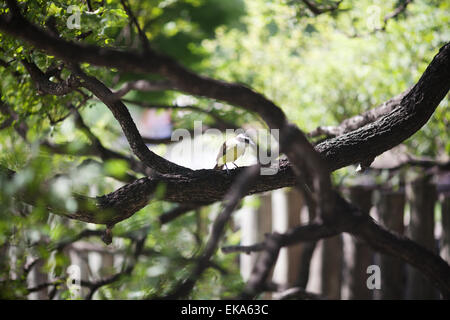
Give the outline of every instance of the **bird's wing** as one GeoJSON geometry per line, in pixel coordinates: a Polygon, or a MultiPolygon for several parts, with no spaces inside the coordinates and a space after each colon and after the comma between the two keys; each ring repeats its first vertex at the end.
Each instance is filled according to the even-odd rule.
{"type": "Polygon", "coordinates": [[[218,165],[222,165],[229,162],[233,162],[242,155],[245,151],[245,145],[244,143],[240,143],[238,140],[234,139],[228,139],[222,146],[220,150],[216,160],[218,165]]]}
{"type": "Polygon", "coordinates": [[[216,163],[220,164],[219,163],[219,161],[225,157],[226,153],[226,149],[227,145],[226,140],[222,145],[216,158],[216,163]]]}

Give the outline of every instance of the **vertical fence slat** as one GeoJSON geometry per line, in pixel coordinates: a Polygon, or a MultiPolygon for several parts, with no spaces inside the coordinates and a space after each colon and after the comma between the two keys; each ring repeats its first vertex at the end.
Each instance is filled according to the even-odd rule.
{"type": "MultiPolygon", "coordinates": [[[[379,259],[381,274],[381,288],[379,294],[379,299],[404,299],[406,276],[406,267],[401,259],[387,255],[380,254],[379,259]]],[[[381,190],[378,195],[379,195],[376,206],[379,219],[384,226],[390,230],[400,234],[404,234],[404,218],[405,196],[404,192],[396,192],[389,190],[381,190]]]]}
{"type": "Polygon", "coordinates": [[[450,265],[450,194],[442,194],[441,199],[441,215],[442,229],[441,248],[440,253],[443,259],[447,261],[450,265]]]}
{"type": "MultiPolygon", "coordinates": [[[[252,208],[243,208],[241,223],[241,245],[251,245],[264,240],[264,234],[270,232],[272,228],[271,221],[272,205],[271,194],[264,194],[259,197],[260,205],[257,211],[252,208]]],[[[244,281],[247,281],[253,268],[255,262],[259,253],[244,254],[240,254],[240,270],[244,281]]]]}
{"type": "Polygon", "coordinates": [[[321,287],[322,296],[328,299],[341,299],[342,270],[343,264],[343,245],[342,236],[341,234],[331,238],[323,240],[322,251],[321,287]]]}
{"type": "MultiPolygon", "coordinates": [[[[308,241],[302,243],[302,248],[301,253],[299,259],[299,264],[298,275],[296,283],[296,286],[306,289],[308,285],[310,274],[312,258],[317,246],[318,241],[308,241]]],[[[316,216],[316,204],[312,201],[308,202],[305,198],[304,205],[301,212],[301,219],[302,223],[310,223],[315,220],[316,216]]]]}
{"type": "MultiPolygon", "coordinates": [[[[43,259],[40,259],[33,268],[30,275],[29,274],[30,279],[31,287],[35,287],[39,285],[48,281],[48,277],[47,273],[43,270],[43,268],[45,264],[43,259]]],[[[41,290],[30,294],[30,299],[37,300],[48,300],[48,294],[47,292],[48,288],[45,288],[41,290]]]]}
{"type": "MultiPolygon", "coordinates": [[[[288,217],[288,203],[287,199],[286,190],[279,189],[272,192],[272,231],[282,233],[286,231],[288,227],[289,218],[288,217]]],[[[287,287],[288,282],[287,278],[289,271],[289,265],[288,248],[285,247],[280,250],[277,261],[274,267],[273,271],[272,280],[276,283],[283,286],[287,287]]]]}
{"type": "MultiPolygon", "coordinates": [[[[346,257],[345,265],[346,265],[345,281],[346,281],[348,299],[372,299],[373,295],[373,291],[367,288],[367,280],[368,276],[367,271],[368,266],[373,264],[373,252],[366,243],[355,238],[352,238],[350,242],[349,254],[346,257]]],[[[355,205],[361,209],[363,213],[369,215],[372,204],[372,189],[362,186],[352,186],[349,190],[350,201],[355,205]]]]}
{"type": "MultiPolygon", "coordinates": [[[[287,192],[288,218],[288,229],[297,226],[301,224],[301,210],[304,205],[303,196],[297,189],[292,189],[287,192]]],[[[300,243],[295,245],[288,247],[288,269],[287,282],[289,286],[293,286],[297,283],[299,275],[299,270],[301,263],[300,259],[303,249],[303,245],[300,243]]]]}
{"type": "MultiPolygon", "coordinates": [[[[434,209],[437,198],[435,185],[431,184],[428,177],[424,177],[415,180],[407,185],[407,196],[410,203],[410,220],[408,228],[408,235],[412,240],[433,251],[436,251],[434,235],[434,209]]],[[[437,298],[436,291],[430,282],[416,269],[408,264],[408,280],[407,299],[432,299],[437,298]]]]}

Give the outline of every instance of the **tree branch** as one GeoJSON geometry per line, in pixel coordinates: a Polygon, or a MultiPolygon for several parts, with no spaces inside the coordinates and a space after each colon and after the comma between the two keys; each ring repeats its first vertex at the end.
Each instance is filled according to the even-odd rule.
{"type": "Polygon", "coordinates": [[[327,7],[320,7],[311,1],[307,0],[302,0],[302,1],[311,12],[316,16],[327,12],[331,12],[337,10],[342,1],[342,0],[339,1],[327,7]]]}
{"type": "Polygon", "coordinates": [[[173,85],[168,81],[160,81],[154,82],[147,80],[137,80],[135,81],[125,82],[119,89],[113,92],[114,96],[118,99],[122,97],[132,90],[135,90],[145,92],[151,92],[156,91],[169,90],[173,89],[173,85]]]}
{"type": "Polygon", "coordinates": [[[450,42],[440,49],[417,83],[402,99],[399,106],[370,124],[332,139],[327,140],[314,147],[327,162],[329,169],[333,171],[351,164],[364,162],[368,159],[372,159],[399,144],[417,132],[429,119],[450,88],[450,42]]]}
{"type": "Polygon", "coordinates": [[[353,131],[362,127],[375,121],[381,117],[389,113],[397,107],[399,106],[404,96],[408,94],[412,88],[411,86],[409,89],[385,102],[377,107],[369,110],[359,115],[354,116],[341,122],[338,126],[319,126],[314,130],[308,133],[308,137],[316,137],[322,135],[333,137],[339,136],[346,133],[353,131]]]}
{"type": "Polygon", "coordinates": [[[150,168],[151,168],[161,173],[190,173],[192,170],[175,164],[157,155],[148,149],[143,140],[126,106],[121,101],[114,98],[112,93],[104,84],[94,77],[86,74],[78,67],[74,65],[73,69],[76,75],[80,77],[83,81],[82,86],[89,90],[109,108],[118,122],[119,122],[132,150],[137,157],[150,168]]]}
{"type": "Polygon", "coordinates": [[[79,81],[75,77],[71,76],[66,80],[61,82],[57,83],[50,81],[46,75],[32,62],[22,59],[21,62],[29,73],[37,88],[38,93],[43,94],[49,94],[59,96],[65,95],[72,92],[80,86],[79,81]]]}
{"type": "Polygon", "coordinates": [[[205,114],[211,117],[215,121],[215,125],[221,130],[232,129],[239,129],[236,125],[223,119],[214,112],[210,110],[207,110],[197,106],[193,105],[186,105],[182,106],[174,104],[175,105],[164,105],[154,104],[138,101],[126,99],[121,100],[126,103],[130,103],[144,108],[158,109],[175,110],[189,110],[205,114]]]}

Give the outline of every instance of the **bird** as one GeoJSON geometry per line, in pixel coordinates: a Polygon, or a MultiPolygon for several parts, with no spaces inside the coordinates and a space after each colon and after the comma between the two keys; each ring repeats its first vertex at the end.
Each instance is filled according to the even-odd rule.
{"type": "Polygon", "coordinates": [[[236,136],[225,141],[221,147],[216,159],[216,164],[213,170],[222,170],[225,165],[228,173],[228,168],[227,163],[232,162],[236,168],[238,167],[235,163],[236,160],[245,153],[246,148],[248,145],[255,146],[254,142],[245,134],[241,133],[236,136]]]}

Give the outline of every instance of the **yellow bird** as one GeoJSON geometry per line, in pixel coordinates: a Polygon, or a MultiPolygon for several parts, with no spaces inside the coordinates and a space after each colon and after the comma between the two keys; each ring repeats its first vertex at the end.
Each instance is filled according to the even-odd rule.
{"type": "Polygon", "coordinates": [[[222,170],[224,166],[228,169],[227,163],[233,163],[237,167],[238,167],[234,162],[241,156],[245,153],[246,147],[249,145],[255,146],[254,142],[245,134],[240,134],[235,137],[228,140],[223,143],[216,159],[216,164],[214,168],[216,170],[222,170]]]}

